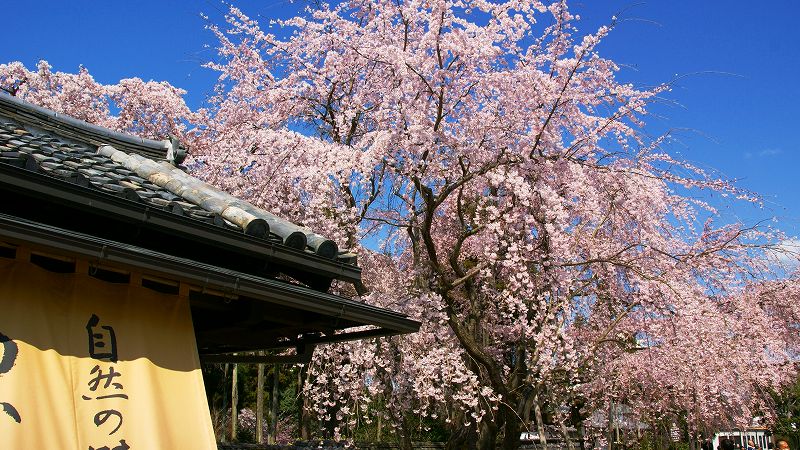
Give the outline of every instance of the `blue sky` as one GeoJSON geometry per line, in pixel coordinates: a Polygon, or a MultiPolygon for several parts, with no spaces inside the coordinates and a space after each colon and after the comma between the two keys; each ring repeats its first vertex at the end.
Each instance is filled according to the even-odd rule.
{"type": "MultiPolygon", "coordinates": [[[[777,216],[781,227],[791,235],[800,234],[800,185],[796,176],[800,161],[800,114],[797,107],[800,103],[800,3],[789,0],[760,2],[683,0],[638,2],[617,0],[571,1],[571,9],[583,18],[578,24],[581,32],[591,32],[615,15],[622,18],[615,32],[600,46],[600,53],[624,66],[619,78],[640,85],[653,85],[680,77],[673,91],[666,96],[674,104],[657,106],[647,128],[654,135],[673,128],[678,141],[667,149],[704,168],[717,170],[724,177],[736,179],[741,187],[761,193],[765,200],[764,210],[736,204],[725,208],[724,215],[740,218],[748,223],[777,216]]],[[[214,57],[214,36],[204,28],[203,12],[214,22],[221,23],[226,6],[217,0],[110,2],[75,0],[69,1],[33,2],[6,14],[0,33],[0,62],[21,61],[32,69],[40,58],[48,60],[56,70],[72,72],[84,64],[98,81],[111,84],[125,77],[165,80],[188,91],[187,102],[197,108],[211,92],[216,75],[200,65],[214,57]]],[[[265,19],[290,16],[305,4],[301,2],[248,0],[233,3],[251,16],[265,19]]]]}

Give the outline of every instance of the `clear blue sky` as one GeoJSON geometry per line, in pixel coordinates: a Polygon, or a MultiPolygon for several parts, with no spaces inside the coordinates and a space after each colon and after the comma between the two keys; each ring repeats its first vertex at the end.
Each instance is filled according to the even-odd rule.
{"type": "MultiPolygon", "coordinates": [[[[616,14],[624,19],[599,51],[625,66],[620,78],[641,85],[653,85],[682,76],[668,97],[677,105],[658,107],[647,128],[655,133],[668,129],[678,129],[679,142],[668,149],[705,168],[714,168],[726,177],[740,180],[738,185],[762,194],[767,202],[764,211],[738,205],[727,212],[750,222],[778,215],[781,227],[792,235],[800,235],[800,183],[796,180],[800,157],[800,112],[800,2],[789,0],[759,2],[682,0],[654,0],[644,3],[626,0],[588,0],[571,2],[572,11],[583,16],[578,28],[589,33],[616,14]]],[[[22,4],[6,10],[0,33],[0,62],[19,60],[31,69],[39,59],[47,59],[56,70],[74,72],[82,64],[102,83],[114,83],[121,78],[137,76],[144,79],[165,80],[190,92],[186,99],[193,108],[201,104],[212,88],[216,75],[200,65],[213,58],[215,42],[199,13],[207,14],[212,22],[221,23],[225,5],[217,0],[197,1],[144,0],[131,2],[72,0],[22,4]]],[[[249,15],[265,19],[290,16],[305,3],[269,0],[233,2],[249,15]]]]}

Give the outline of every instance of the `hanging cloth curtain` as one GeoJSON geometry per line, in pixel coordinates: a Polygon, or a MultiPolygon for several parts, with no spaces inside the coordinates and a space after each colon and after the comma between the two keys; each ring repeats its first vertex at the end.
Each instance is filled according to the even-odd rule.
{"type": "Polygon", "coordinates": [[[198,357],[188,302],[185,296],[162,294],[140,286],[104,282],[84,274],[50,272],[23,260],[0,260],[0,449],[75,449],[92,450],[159,449],[205,449],[216,448],[198,357]]]}

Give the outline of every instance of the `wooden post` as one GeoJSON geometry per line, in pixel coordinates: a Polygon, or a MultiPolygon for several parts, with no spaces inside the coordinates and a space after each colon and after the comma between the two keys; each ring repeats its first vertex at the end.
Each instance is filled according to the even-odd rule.
{"type": "MultiPolygon", "coordinates": [[[[229,364],[225,363],[223,367],[223,376],[222,387],[223,385],[222,394],[222,412],[220,417],[224,417],[224,415],[228,405],[228,393],[224,386],[228,385],[229,364]]],[[[218,438],[223,442],[227,441],[227,432],[223,429],[219,431],[221,431],[221,436],[218,438]]]]}
{"type": "Polygon", "coordinates": [[[263,443],[264,407],[264,364],[258,364],[257,381],[256,406],[257,410],[256,415],[256,433],[255,437],[257,443],[261,444],[263,443]]]}
{"type": "Polygon", "coordinates": [[[299,422],[301,440],[309,440],[311,437],[310,428],[311,422],[311,418],[308,411],[310,410],[310,402],[304,391],[305,384],[309,381],[305,380],[309,376],[308,369],[308,364],[303,364],[298,372],[298,397],[300,401],[298,422],[299,422]]]}
{"type": "Polygon", "coordinates": [[[277,431],[278,413],[279,400],[278,398],[279,390],[279,379],[280,365],[275,363],[273,371],[274,377],[272,391],[271,425],[270,430],[270,435],[269,444],[276,444],[277,431]]]}
{"type": "Polygon", "coordinates": [[[237,385],[238,371],[238,364],[233,364],[232,375],[231,402],[231,429],[230,427],[231,435],[230,437],[232,442],[235,442],[237,438],[238,405],[238,389],[237,385]]]}

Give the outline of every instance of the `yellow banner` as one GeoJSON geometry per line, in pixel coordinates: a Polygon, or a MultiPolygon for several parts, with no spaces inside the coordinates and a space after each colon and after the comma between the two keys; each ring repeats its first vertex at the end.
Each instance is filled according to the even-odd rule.
{"type": "Polygon", "coordinates": [[[187,297],[157,293],[144,287],[105,282],[80,274],[64,274],[49,272],[29,263],[0,259],[0,449],[81,449],[85,450],[168,449],[203,449],[216,448],[198,357],[187,297]]]}

